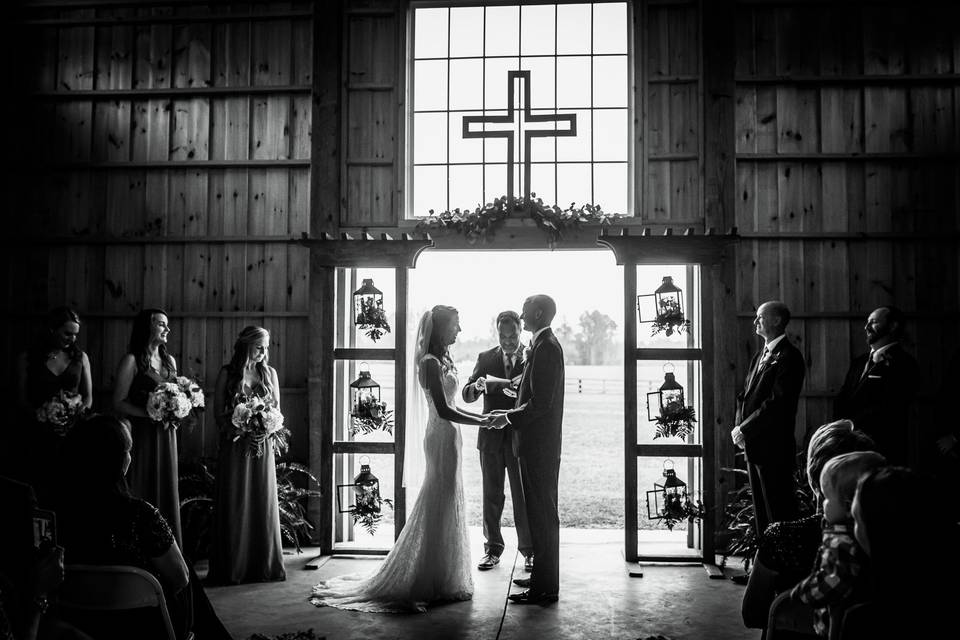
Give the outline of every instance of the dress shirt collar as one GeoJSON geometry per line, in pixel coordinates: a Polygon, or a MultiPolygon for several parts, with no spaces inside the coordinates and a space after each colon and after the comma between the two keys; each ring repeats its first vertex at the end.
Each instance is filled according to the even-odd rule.
{"type": "Polygon", "coordinates": [[[899,343],[895,341],[881,347],[877,349],[872,349],[870,354],[870,358],[874,363],[878,363],[884,353],[894,346],[899,343]]]}
{"type": "Polygon", "coordinates": [[[786,334],[784,333],[770,341],[766,343],[765,348],[766,353],[772,353],[778,344],[785,338],[786,334]]]}
{"type": "Polygon", "coordinates": [[[532,337],[531,342],[531,347],[536,344],[538,337],[546,330],[550,329],[550,325],[546,325],[548,326],[543,327],[535,332],[532,337]]]}

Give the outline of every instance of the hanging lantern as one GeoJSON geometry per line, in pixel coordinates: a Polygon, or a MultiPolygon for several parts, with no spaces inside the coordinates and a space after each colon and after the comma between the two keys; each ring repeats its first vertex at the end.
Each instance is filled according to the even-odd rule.
{"type": "Polygon", "coordinates": [[[687,499],[686,483],[677,477],[672,460],[665,460],[662,474],[665,479],[663,484],[654,483],[654,490],[646,492],[647,509],[648,519],[669,519],[676,520],[678,515],[684,516],[684,504],[687,499]]]}
{"type": "Polygon", "coordinates": [[[361,287],[353,293],[354,307],[354,324],[360,329],[366,331],[367,336],[376,341],[386,332],[390,331],[383,305],[383,293],[375,287],[372,279],[363,279],[361,287]]]}
{"type": "Polygon", "coordinates": [[[379,479],[370,471],[369,456],[360,456],[361,467],[352,484],[337,485],[337,492],[338,512],[343,513],[354,513],[355,519],[380,514],[382,501],[379,488],[379,479]],[[352,488],[355,492],[355,499],[347,508],[343,508],[341,502],[341,490],[345,488],[352,488]],[[366,457],[366,464],[362,461],[366,457]]]}
{"type": "Polygon", "coordinates": [[[352,390],[352,404],[351,417],[357,419],[380,420],[383,416],[384,404],[381,400],[381,387],[371,376],[367,362],[362,362],[359,366],[358,378],[349,384],[352,390]]]}
{"type": "Polygon", "coordinates": [[[647,404],[648,420],[653,421],[667,413],[674,412],[678,409],[685,407],[685,403],[683,387],[675,380],[674,365],[668,362],[664,366],[664,381],[657,391],[647,393],[647,404]]]}
{"type": "Polygon", "coordinates": [[[689,327],[689,321],[685,320],[684,313],[682,290],[674,284],[672,276],[664,276],[661,285],[651,294],[637,295],[637,303],[639,323],[654,323],[654,334],[663,331],[669,336],[673,334],[675,330],[679,332],[689,327]],[[653,308],[650,307],[652,297],[653,308]]]}

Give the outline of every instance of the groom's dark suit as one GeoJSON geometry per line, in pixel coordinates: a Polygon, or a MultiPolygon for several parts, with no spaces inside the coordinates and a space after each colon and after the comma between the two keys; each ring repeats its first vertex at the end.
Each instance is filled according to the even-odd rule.
{"type": "Polygon", "coordinates": [[[533,545],[534,567],[531,575],[529,593],[534,594],[557,594],[559,590],[559,540],[558,479],[561,449],[561,428],[564,400],[564,368],[563,351],[551,329],[547,328],[536,336],[521,380],[515,409],[508,413],[508,419],[513,428],[513,447],[520,460],[521,477],[533,545]]]}
{"type": "MultiPolygon", "coordinates": [[[[501,533],[500,522],[505,502],[504,485],[504,473],[505,469],[509,478],[519,550],[525,556],[533,552],[526,512],[518,461],[512,449],[512,426],[501,429],[478,429],[477,447],[480,453],[483,489],[483,532],[485,540],[485,553],[499,557],[504,549],[504,541],[501,533]]],[[[462,392],[464,399],[469,402],[474,399],[470,389],[478,378],[489,376],[501,379],[511,379],[522,374],[525,364],[520,353],[516,354],[512,372],[507,373],[503,350],[499,346],[479,354],[476,365],[462,392]]],[[[487,390],[483,395],[483,413],[489,413],[494,410],[513,409],[516,399],[503,393],[504,383],[488,383],[487,390]]]]}

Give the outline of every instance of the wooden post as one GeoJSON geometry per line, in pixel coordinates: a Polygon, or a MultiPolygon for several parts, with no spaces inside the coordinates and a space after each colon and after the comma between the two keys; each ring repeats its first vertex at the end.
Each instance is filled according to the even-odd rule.
{"type": "Polygon", "coordinates": [[[624,556],[627,562],[636,562],[638,558],[638,517],[637,464],[637,374],[636,351],[637,318],[635,304],[637,293],[637,267],[633,261],[625,261],[624,268],[624,419],[625,423],[624,434],[625,540],[624,556]]]}

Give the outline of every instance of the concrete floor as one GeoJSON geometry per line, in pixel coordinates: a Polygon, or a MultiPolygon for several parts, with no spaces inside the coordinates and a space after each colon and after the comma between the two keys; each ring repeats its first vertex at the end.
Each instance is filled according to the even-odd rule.
{"type": "MultiPolygon", "coordinates": [[[[522,558],[509,546],[497,568],[474,574],[475,589],[473,601],[436,606],[423,614],[372,614],[313,607],[307,600],[312,586],[322,578],[358,571],[373,571],[380,559],[362,558],[325,558],[317,571],[302,570],[303,564],[312,557],[309,548],[303,555],[286,555],[287,582],[207,588],[211,601],[236,640],[247,640],[253,632],[271,635],[310,628],[328,640],[388,638],[398,640],[436,638],[440,639],[527,640],[543,638],[561,640],[614,638],[636,640],[660,635],[673,640],[685,639],[734,640],[759,638],[759,632],[742,627],[739,611],[743,588],[728,580],[710,580],[702,566],[643,566],[643,578],[630,578],[622,556],[622,534],[616,531],[566,530],[561,531],[561,600],[547,607],[511,605],[505,600],[512,587],[511,578],[524,576],[522,558]]],[[[473,528],[470,534],[478,561],[483,547],[479,529],[473,528]]],[[[512,531],[504,531],[505,540],[516,539],[512,531]]]]}

